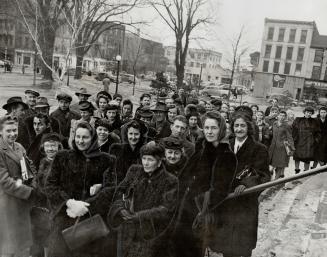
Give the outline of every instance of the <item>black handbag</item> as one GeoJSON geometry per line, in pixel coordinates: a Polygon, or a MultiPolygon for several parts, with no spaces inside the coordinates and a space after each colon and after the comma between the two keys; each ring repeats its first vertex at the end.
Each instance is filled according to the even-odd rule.
{"type": "Polygon", "coordinates": [[[67,245],[70,250],[74,250],[82,247],[96,240],[107,236],[110,232],[108,228],[100,215],[98,214],[90,217],[80,222],[79,223],[80,217],[78,217],[74,225],[70,227],[63,230],[62,233],[64,239],[67,245]]]}

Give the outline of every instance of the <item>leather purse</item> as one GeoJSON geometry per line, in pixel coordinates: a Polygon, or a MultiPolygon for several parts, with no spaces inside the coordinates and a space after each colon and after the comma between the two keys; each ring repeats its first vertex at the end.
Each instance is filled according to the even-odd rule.
{"type": "Polygon", "coordinates": [[[70,227],[63,230],[62,233],[64,239],[67,245],[70,250],[74,250],[82,247],[96,240],[107,236],[110,232],[108,228],[100,215],[97,214],[93,216],[80,222],[79,223],[80,217],[78,217],[74,225],[70,227]]]}

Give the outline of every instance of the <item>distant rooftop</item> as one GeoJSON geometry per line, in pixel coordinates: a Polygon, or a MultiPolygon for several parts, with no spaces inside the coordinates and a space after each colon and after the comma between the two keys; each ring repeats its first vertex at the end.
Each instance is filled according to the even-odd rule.
{"type": "Polygon", "coordinates": [[[318,31],[319,30],[314,30],[313,36],[312,38],[311,47],[318,48],[327,48],[327,35],[320,35],[318,31]]]}
{"type": "Polygon", "coordinates": [[[265,18],[265,23],[280,23],[289,24],[306,25],[311,25],[315,27],[316,27],[316,25],[315,21],[303,21],[293,20],[289,20],[275,19],[265,18]]]}

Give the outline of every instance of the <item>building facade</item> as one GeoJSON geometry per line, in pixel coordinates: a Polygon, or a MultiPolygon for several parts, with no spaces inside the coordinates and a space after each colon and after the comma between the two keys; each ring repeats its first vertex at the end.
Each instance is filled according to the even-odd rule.
{"type": "Polygon", "coordinates": [[[258,69],[255,75],[254,95],[266,97],[271,94],[289,92],[297,99],[305,98],[314,100],[318,96],[312,96],[308,90],[308,84],[317,83],[322,83],[327,82],[326,77],[326,64],[327,36],[320,35],[315,22],[266,19],[264,23],[264,31],[263,35],[258,69]]]}
{"type": "MultiPolygon", "coordinates": [[[[206,82],[211,81],[215,81],[219,83],[223,83],[224,79],[229,78],[231,74],[221,67],[222,54],[218,52],[210,50],[198,49],[194,48],[190,48],[187,53],[185,69],[185,80],[189,81],[194,82],[198,81],[201,75],[201,81],[206,82]]],[[[175,47],[167,46],[165,49],[165,55],[168,59],[169,63],[167,67],[166,72],[172,74],[176,74],[175,61],[175,47]]]]}

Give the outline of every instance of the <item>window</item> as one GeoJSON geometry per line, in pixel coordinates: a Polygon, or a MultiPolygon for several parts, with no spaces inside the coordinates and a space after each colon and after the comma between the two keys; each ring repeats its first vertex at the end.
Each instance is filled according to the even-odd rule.
{"type": "Polygon", "coordinates": [[[280,59],[281,57],[282,50],[282,46],[277,46],[276,48],[276,52],[275,57],[276,59],[280,59]]]}
{"type": "Polygon", "coordinates": [[[301,63],[297,63],[296,65],[295,72],[300,72],[301,74],[302,68],[302,64],[301,63]]]}
{"type": "Polygon", "coordinates": [[[304,57],[304,54],[305,48],[301,47],[299,48],[298,49],[297,61],[303,61],[304,57]]]}
{"type": "Polygon", "coordinates": [[[201,54],[198,54],[197,57],[197,59],[201,59],[201,54]]]}
{"type": "Polygon", "coordinates": [[[264,57],[266,58],[270,58],[271,53],[272,45],[266,45],[265,53],[264,57]]]}
{"type": "Polygon", "coordinates": [[[289,42],[294,43],[295,42],[296,30],[297,29],[291,29],[290,31],[289,38],[289,42]]]}
{"type": "Polygon", "coordinates": [[[316,62],[321,63],[323,59],[323,53],[324,53],[323,49],[316,49],[315,52],[314,62],[316,62]]]}
{"type": "Polygon", "coordinates": [[[30,65],[31,64],[31,60],[30,56],[24,56],[23,60],[24,58],[24,65],[30,65]]]}
{"type": "Polygon", "coordinates": [[[292,63],[285,63],[284,70],[284,74],[290,74],[291,64],[292,63]]]}
{"type": "Polygon", "coordinates": [[[321,79],[320,78],[321,68],[320,66],[313,66],[312,73],[312,77],[310,78],[317,80],[321,79]]]}
{"type": "Polygon", "coordinates": [[[204,68],[206,68],[206,63],[203,63],[202,66],[204,68]]]}
{"type": "Polygon", "coordinates": [[[283,42],[284,41],[285,29],[286,28],[279,28],[278,41],[283,42]]]}
{"type": "Polygon", "coordinates": [[[200,67],[200,63],[196,63],[196,67],[200,67]]]}
{"type": "Polygon", "coordinates": [[[273,72],[275,73],[279,73],[279,70],[280,62],[274,62],[273,72]]]}
{"type": "Polygon", "coordinates": [[[274,32],[274,27],[269,27],[268,31],[268,35],[267,40],[273,40],[274,32]]]}
{"type": "Polygon", "coordinates": [[[191,58],[194,58],[194,54],[195,53],[191,52],[189,54],[191,58]]]}
{"type": "Polygon", "coordinates": [[[307,30],[301,30],[300,44],[301,43],[306,43],[307,34],[307,30]]]}
{"type": "Polygon", "coordinates": [[[194,62],[190,62],[190,67],[194,67],[194,62]]]}
{"type": "Polygon", "coordinates": [[[286,59],[289,60],[293,59],[292,58],[293,52],[293,47],[287,47],[286,59]]]}
{"type": "Polygon", "coordinates": [[[263,64],[263,72],[268,72],[269,65],[269,61],[264,61],[263,64]]]}

